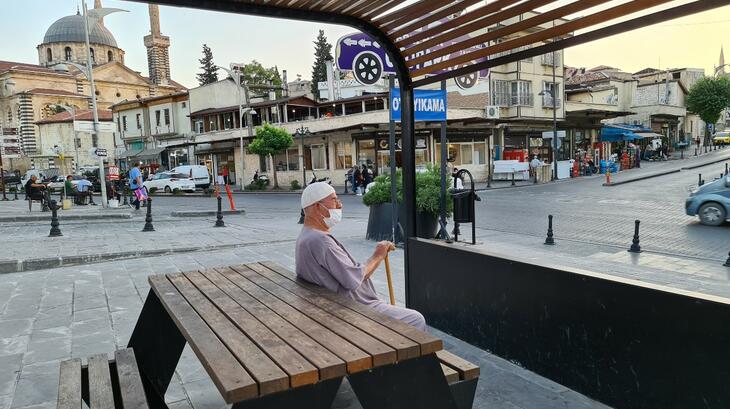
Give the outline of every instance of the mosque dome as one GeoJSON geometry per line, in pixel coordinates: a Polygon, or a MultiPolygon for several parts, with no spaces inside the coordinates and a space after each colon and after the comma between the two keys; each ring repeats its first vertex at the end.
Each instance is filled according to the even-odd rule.
{"type": "MultiPolygon", "coordinates": [[[[52,43],[85,42],[84,17],[79,14],[64,17],[53,23],[48,29],[45,34],[43,42],[45,44],[52,43]]],[[[89,34],[89,42],[93,44],[99,44],[117,48],[117,43],[111,32],[98,21],[91,30],[89,34]]]]}

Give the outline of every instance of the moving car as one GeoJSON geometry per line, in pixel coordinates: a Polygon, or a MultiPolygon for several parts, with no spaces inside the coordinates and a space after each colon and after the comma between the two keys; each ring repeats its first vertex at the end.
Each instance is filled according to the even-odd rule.
{"type": "Polygon", "coordinates": [[[143,182],[143,185],[148,191],[153,188],[169,193],[173,192],[176,188],[183,191],[194,192],[196,187],[194,182],[186,174],[166,172],[161,172],[152,176],[150,180],[143,182]]]}
{"type": "Polygon", "coordinates": [[[197,188],[206,189],[210,187],[211,182],[210,178],[210,174],[207,167],[203,165],[181,165],[183,166],[178,166],[173,169],[168,173],[182,174],[189,178],[192,178],[197,188]]]}
{"type": "Polygon", "coordinates": [[[714,226],[718,226],[724,223],[730,216],[730,175],[725,175],[724,177],[702,186],[690,188],[690,196],[685,202],[686,214],[692,216],[698,215],[702,224],[714,226]]]}
{"type": "Polygon", "coordinates": [[[726,131],[722,131],[724,132],[717,132],[713,137],[713,141],[715,145],[723,145],[730,144],[730,132],[726,131]]]}

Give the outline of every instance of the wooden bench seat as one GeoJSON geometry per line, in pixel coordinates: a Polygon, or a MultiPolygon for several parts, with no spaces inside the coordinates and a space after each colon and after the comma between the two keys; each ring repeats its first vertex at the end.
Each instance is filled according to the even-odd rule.
{"type": "Polygon", "coordinates": [[[473,405],[478,379],[480,374],[480,370],[479,366],[473,364],[445,350],[436,351],[436,355],[439,360],[442,370],[454,398],[456,404],[459,409],[471,409],[473,405]]]}
{"type": "Polygon", "coordinates": [[[57,409],[82,409],[82,401],[86,403],[87,407],[95,409],[149,409],[148,404],[133,350],[128,348],[116,351],[114,360],[108,360],[106,354],[100,354],[89,357],[87,365],[82,365],[81,359],[77,358],[61,362],[57,405],[57,409]]]}

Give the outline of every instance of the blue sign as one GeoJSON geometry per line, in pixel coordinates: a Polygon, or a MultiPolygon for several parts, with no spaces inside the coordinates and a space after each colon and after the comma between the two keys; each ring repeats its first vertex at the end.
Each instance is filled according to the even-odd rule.
{"type": "MultiPolygon", "coordinates": [[[[414,90],[414,105],[415,121],[446,121],[447,113],[447,98],[445,90],[414,90]]],[[[395,121],[401,121],[401,95],[399,89],[391,89],[390,96],[390,106],[391,118],[395,121]]]]}

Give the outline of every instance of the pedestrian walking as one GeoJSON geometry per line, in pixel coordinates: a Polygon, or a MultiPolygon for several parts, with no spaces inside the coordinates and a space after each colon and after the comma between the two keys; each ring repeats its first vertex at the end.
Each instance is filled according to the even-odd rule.
{"type": "Polygon", "coordinates": [[[143,185],[142,174],[140,167],[143,163],[139,162],[130,170],[129,175],[129,183],[130,189],[135,193],[135,199],[132,203],[134,206],[136,211],[139,211],[140,207],[140,202],[143,195],[140,195],[136,192],[141,189],[142,189],[143,185]]]}
{"type": "Polygon", "coordinates": [[[363,177],[359,167],[355,166],[353,172],[354,184],[353,184],[355,191],[358,196],[359,196],[363,195],[360,189],[362,184],[363,177]]]}

